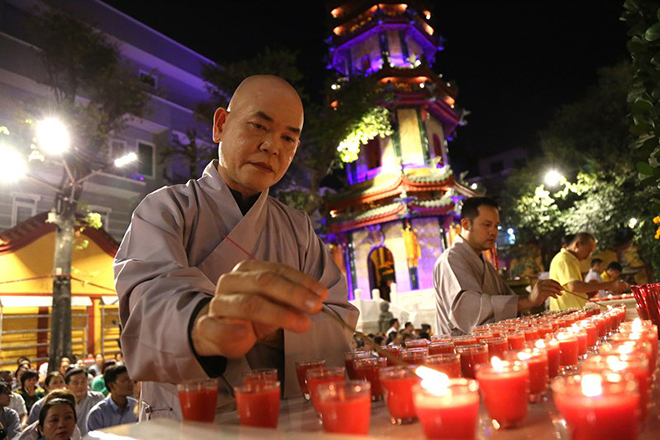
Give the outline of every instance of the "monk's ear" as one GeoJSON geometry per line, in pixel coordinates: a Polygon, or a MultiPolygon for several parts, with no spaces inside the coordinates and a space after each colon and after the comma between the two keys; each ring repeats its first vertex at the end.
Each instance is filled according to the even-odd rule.
{"type": "Polygon", "coordinates": [[[472,224],[469,218],[465,218],[461,219],[461,225],[462,229],[466,231],[470,231],[472,224]]]}
{"type": "Polygon", "coordinates": [[[219,108],[214,112],[213,123],[213,139],[216,143],[220,142],[222,133],[223,133],[223,129],[226,119],[228,115],[228,111],[223,108],[219,108]]]}

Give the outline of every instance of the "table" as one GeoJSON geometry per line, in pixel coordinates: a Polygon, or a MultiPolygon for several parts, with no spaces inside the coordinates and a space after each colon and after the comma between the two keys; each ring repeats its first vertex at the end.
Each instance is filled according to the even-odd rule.
{"type": "MultiPolygon", "coordinates": [[[[151,440],[155,439],[170,440],[208,440],[222,438],[233,438],[238,436],[242,439],[279,439],[293,440],[313,438],[341,439],[396,438],[416,439],[423,438],[422,428],[419,422],[402,426],[395,426],[390,423],[389,413],[383,402],[372,404],[372,416],[369,437],[324,434],[312,406],[301,397],[282,402],[279,425],[277,430],[240,427],[236,412],[226,413],[218,416],[215,424],[191,423],[183,423],[168,419],[159,419],[132,425],[117,426],[88,434],[84,439],[93,440],[151,440]]],[[[528,440],[546,440],[569,439],[566,428],[550,397],[546,402],[539,404],[530,404],[528,416],[522,428],[510,430],[494,430],[491,426],[482,401],[477,439],[528,440]]],[[[652,405],[645,429],[640,436],[640,440],[656,440],[660,438],[660,387],[656,386],[652,399],[652,405]]]]}

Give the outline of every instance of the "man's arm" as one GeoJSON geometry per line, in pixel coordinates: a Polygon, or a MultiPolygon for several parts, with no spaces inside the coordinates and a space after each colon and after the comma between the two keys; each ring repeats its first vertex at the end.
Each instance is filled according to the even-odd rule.
{"type": "Polygon", "coordinates": [[[563,286],[567,291],[577,293],[586,293],[591,297],[597,295],[599,290],[606,290],[613,291],[617,293],[621,293],[631,287],[625,282],[617,280],[606,282],[586,282],[575,280],[567,283],[563,286]]]}

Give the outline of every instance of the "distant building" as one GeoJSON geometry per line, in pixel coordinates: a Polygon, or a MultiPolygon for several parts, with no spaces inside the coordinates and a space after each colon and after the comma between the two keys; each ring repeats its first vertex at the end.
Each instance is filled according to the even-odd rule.
{"type": "MultiPolygon", "coordinates": [[[[201,131],[209,129],[210,125],[202,126],[193,119],[193,112],[196,104],[209,98],[201,73],[202,65],[211,61],[99,0],[57,0],[56,5],[103,32],[119,47],[122,57],[130,62],[134,74],[148,86],[163,92],[159,96],[153,95],[148,106],[149,110],[141,120],[131,122],[125,131],[114,134],[101,153],[100,158],[108,161],[130,152],[136,152],[139,161],[124,169],[105,172],[93,177],[86,182],[79,204],[101,214],[105,229],[115,240],[121,240],[130,220],[133,210],[146,194],[164,185],[163,172],[166,165],[160,163],[159,148],[170,143],[173,136],[184,138],[187,128],[196,127],[201,131]]],[[[51,96],[51,91],[43,82],[46,73],[39,57],[39,48],[32,44],[26,25],[32,7],[41,2],[20,0],[0,0],[0,126],[9,124],[12,118],[11,112],[19,108],[30,98],[51,96]]],[[[52,209],[55,193],[29,181],[24,180],[0,192],[0,230],[8,229],[37,214],[52,209]]],[[[37,176],[57,186],[62,176],[62,167],[47,168],[41,165],[37,176]]]]}
{"type": "Polygon", "coordinates": [[[519,147],[500,152],[490,156],[483,158],[478,161],[478,175],[473,177],[468,177],[469,182],[479,185],[481,190],[485,189],[487,195],[497,199],[504,188],[506,178],[515,170],[520,169],[526,165],[528,161],[528,152],[524,149],[519,147]]]}

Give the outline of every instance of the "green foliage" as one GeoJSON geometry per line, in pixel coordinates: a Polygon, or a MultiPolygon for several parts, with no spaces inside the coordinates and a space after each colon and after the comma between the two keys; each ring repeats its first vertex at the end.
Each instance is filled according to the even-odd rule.
{"type": "Polygon", "coordinates": [[[616,247],[631,239],[643,226],[639,224],[633,230],[628,227],[629,218],[645,219],[650,213],[648,204],[649,192],[638,182],[636,169],[627,147],[632,138],[627,129],[626,98],[631,76],[630,66],[622,65],[600,69],[598,84],[579,99],[560,108],[546,129],[540,133],[541,156],[533,160],[523,169],[512,174],[508,180],[504,206],[507,222],[518,227],[517,236],[522,243],[533,241],[540,245],[544,265],[548,265],[551,257],[559,250],[561,237],[566,234],[584,231],[593,233],[599,241],[599,248],[616,247]],[[557,169],[565,175],[565,179],[557,188],[547,188],[541,181],[549,169],[557,169]]]}
{"type": "Polygon", "coordinates": [[[165,168],[164,173],[164,178],[171,184],[185,183],[190,179],[198,177],[200,168],[216,157],[216,151],[212,142],[199,142],[199,133],[194,129],[187,129],[186,134],[187,140],[181,140],[179,136],[173,136],[170,145],[163,146],[159,149],[160,163],[164,162],[187,165],[183,174],[174,171],[170,173],[165,168]]]}
{"type": "Polygon", "coordinates": [[[394,133],[390,121],[390,115],[389,110],[383,107],[378,106],[370,108],[364,113],[361,119],[357,121],[348,136],[339,144],[338,149],[341,160],[346,163],[353,162],[358,159],[361,144],[365,145],[371,140],[377,137],[386,137],[390,136],[394,133]]]}

